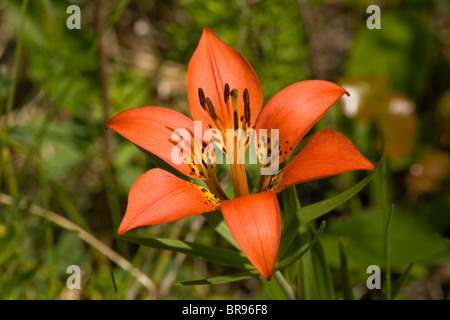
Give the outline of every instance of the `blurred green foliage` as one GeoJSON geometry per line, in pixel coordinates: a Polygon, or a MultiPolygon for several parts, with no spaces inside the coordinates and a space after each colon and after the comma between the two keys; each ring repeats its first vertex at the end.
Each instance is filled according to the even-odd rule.
{"type": "MultiPolygon", "coordinates": [[[[204,27],[210,28],[226,42],[243,53],[259,77],[266,102],[288,84],[317,77],[339,83],[352,94],[335,105],[313,130],[333,128],[346,134],[364,154],[375,163],[383,156],[384,167],[361,193],[325,216],[327,226],[318,246],[306,257],[286,271],[286,279],[293,282],[296,277],[308,277],[314,261],[323,261],[330,270],[331,288],[322,296],[342,298],[345,290],[340,267],[345,251],[346,271],[351,274],[355,298],[382,298],[381,292],[365,288],[367,265],[377,264],[385,271],[384,241],[387,210],[394,204],[390,229],[390,266],[393,277],[397,278],[413,263],[405,285],[396,298],[409,299],[442,299],[450,297],[450,202],[449,191],[450,161],[450,8],[448,1],[385,1],[381,7],[381,30],[366,28],[367,8],[373,1],[266,1],[256,0],[216,1],[179,0],[157,1],[123,0],[103,1],[99,12],[95,6],[101,1],[72,1],[81,7],[81,30],[66,28],[67,8],[73,2],[52,0],[30,1],[7,0],[0,3],[0,99],[1,103],[0,234],[0,299],[115,299],[115,294],[105,253],[85,241],[79,234],[40,216],[32,204],[65,218],[89,232],[130,264],[120,267],[117,260],[111,260],[120,298],[203,299],[286,299],[277,282],[260,282],[257,278],[214,286],[171,286],[175,282],[240,272],[233,269],[165,251],[135,246],[118,239],[115,234],[126,206],[128,191],[138,176],[150,168],[164,164],[118,136],[104,130],[107,118],[124,109],[147,105],[166,106],[188,114],[185,77],[189,60],[197,45],[204,27]],[[82,272],[82,290],[67,290],[67,266],[80,265],[82,272]],[[102,39],[107,58],[107,83],[102,88],[98,50],[102,39]],[[130,271],[131,266],[139,268],[155,285],[142,285],[130,271]],[[107,20],[99,33],[96,29],[100,14],[107,20]],[[105,92],[110,99],[106,105],[101,96],[105,92]]],[[[191,219],[139,230],[141,236],[180,239],[193,236],[198,243],[221,247],[229,245],[206,224],[193,230],[199,219],[191,219]]],[[[365,175],[355,172],[299,185],[297,191],[302,206],[334,196],[358,182],[365,175]]],[[[315,298],[304,283],[297,289],[301,298],[315,298]]],[[[300,244],[311,235],[303,229],[305,239],[294,239],[300,244]]],[[[223,169],[224,182],[228,173],[223,169]]]]}

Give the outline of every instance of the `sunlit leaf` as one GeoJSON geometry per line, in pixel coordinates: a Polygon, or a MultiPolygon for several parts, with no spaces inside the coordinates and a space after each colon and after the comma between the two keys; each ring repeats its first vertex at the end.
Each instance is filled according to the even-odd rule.
{"type": "MultiPolygon", "coordinates": [[[[299,210],[299,219],[301,224],[304,224],[317,218],[329,212],[348,200],[358,193],[361,190],[370,182],[374,175],[377,169],[372,172],[365,178],[357,184],[338,195],[332,198],[310,205],[303,207],[299,210]]],[[[381,162],[381,160],[376,167],[378,168],[381,162]]]]}

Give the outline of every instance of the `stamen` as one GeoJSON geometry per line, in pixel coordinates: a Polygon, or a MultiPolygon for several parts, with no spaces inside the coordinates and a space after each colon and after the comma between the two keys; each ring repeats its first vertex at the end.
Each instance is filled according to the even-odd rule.
{"type": "Polygon", "coordinates": [[[232,99],[233,109],[233,110],[237,111],[238,109],[238,89],[235,88],[231,90],[230,95],[232,99]]]}
{"type": "Polygon", "coordinates": [[[230,88],[228,83],[225,83],[224,96],[224,102],[227,103],[228,103],[229,98],[230,94],[230,88]]]}
{"type": "Polygon", "coordinates": [[[217,116],[215,112],[215,110],[211,101],[209,98],[206,98],[205,101],[210,113],[210,114],[214,121],[218,120],[217,119],[217,116]]]}
{"type": "Polygon", "coordinates": [[[244,98],[244,114],[246,122],[249,123],[250,121],[250,101],[248,89],[246,88],[244,91],[243,100],[244,98]]]}
{"type": "Polygon", "coordinates": [[[234,112],[234,127],[235,129],[239,128],[239,124],[237,111],[235,109],[234,112]]]}
{"type": "Polygon", "coordinates": [[[200,88],[199,87],[198,92],[200,103],[203,109],[206,110],[205,97],[205,96],[204,92],[202,88],[200,88]]]}

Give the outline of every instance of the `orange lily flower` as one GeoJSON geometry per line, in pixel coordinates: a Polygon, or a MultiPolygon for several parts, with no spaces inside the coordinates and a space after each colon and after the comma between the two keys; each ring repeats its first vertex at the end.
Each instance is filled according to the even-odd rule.
{"type": "Polygon", "coordinates": [[[113,117],[107,126],[139,146],[158,156],[190,178],[204,180],[210,190],[179,178],[161,169],[152,169],[138,178],[130,190],[127,211],[117,233],[122,234],[137,227],[174,221],[193,215],[220,209],[232,235],[249,260],[266,280],[270,280],[276,264],[281,234],[281,216],[276,194],[288,186],[353,170],[374,170],[373,164],[360,153],[349,139],[334,130],[322,130],[314,134],[300,152],[282,169],[271,174],[262,175],[256,194],[250,194],[244,164],[239,161],[239,146],[248,147],[250,138],[244,135],[226,136],[227,130],[267,130],[265,134],[258,134],[257,152],[262,168],[271,168],[287,159],[301,139],[325,113],[346,91],[333,83],[319,80],[303,81],[283,89],[270,100],[261,112],[263,98],[259,80],[247,60],[237,51],[226,44],[210,30],[205,28],[197,48],[188,66],[187,81],[189,106],[192,118],[207,125],[201,129],[201,140],[194,134],[197,129],[193,120],[173,110],[159,107],[143,107],[126,110],[113,117]],[[228,199],[215,175],[214,152],[207,151],[213,142],[223,150],[230,160],[235,199],[228,199]],[[189,135],[173,135],[179,129],[184,129],[189,135]],[[185,154],[183,146],[195,152],[185,154]],[[278,129],[278,138],[271,133],[278,129]]]}

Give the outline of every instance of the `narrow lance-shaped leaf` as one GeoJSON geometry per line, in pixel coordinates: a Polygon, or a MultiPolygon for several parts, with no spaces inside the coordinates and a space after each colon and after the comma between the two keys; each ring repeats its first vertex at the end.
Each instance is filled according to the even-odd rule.
{"type": "Polygon", "coordinates": [[[213,277],[202,279],[186,281],[175,283],[175,285],[214,285],[227,283],[239,281],[244,280],[255,277],[260,276],[259,272],[255,270],[256,271],[251,271],[240,273],[233,274],[222,276],[213,277]]]}
{"type": "Polygon", "coordinates": [[[292,186],[285,189],[281,192],[283,206],[284,220],[284,225],[285,227],[282,233],[281,238],[279,254],[279,257],[283,257],[291,244],[294,238],[298,231],[299,224],[298,215],[297,213],[300,209],[300,205],[295,187],[296,186],[292,186]]]}
{"type": "MultiPolygon", "coordinates": [[[[212,277],[202,279],[187,281],[176,283],[176,285],[193,285],[216,284],[220,284],[227,283],[244,280],[255,277],[260,276],[259,272],[255,271],[249,271],[247,272],[239,273],[222,276],[212,277]]],[[[300,258],[312,248],[323,232],[323,231],[327,222],[323,221],[320,226],[313,239],[307,244],[301,248],[299,250],[297,253],[279,262],[276,267],[276,270],[281,270],[291,265],[300,258]]]]}
{"type": "MultiPolygon", "coordinates": [[[[311,250],[300,259],[299,270],[299,295],[300,299],[315,300],[329,300],[334,299],[333,285],[332,282],[329,268],[324,255],[323,249],[319,240],[311,249],[311,250]]],[[[310,225],[302,225],[302,228],[307,230],[311,239],[313,232],[310,225]]]]}
{"type": "Polygon", "coordinates": [[[192,256],[211,262],[223,265],[240,268],[253,269],[253,266],[248,261],[244,254],[240,252],[228,249],[208,246],[196,243],[179,240],[160,238],[143,238],[124,235],[119,238],[140,245],[141,245],[159,249],[183,253],[192,256]]]}
{"type": "Polygon", "coordinates": [[[410,264],[409,264],[407,268],[395,282],[393,283],[391,293],[391,298],[394,299],[400,291],[403,286],[406,282],[407,279],[414,264],[412,263],[410,264]]]}
{"type": "Polygon", "coordinates": [[[215,211],[216,212],[212,212],[204,213],[203,216],[209,224],[213,227],[215,231],[221,235],[224,239],[236,248],[240,250],[239,246],[238,245],[232,236],[230,231],[224,220],[222,215],[215,211]]]}
{"type": "MultiPolygon", "coordinates": [[[[303,207],[299,211],[299,219],[301,224],[304,224],[317,218],[329,212],[350,199],[366,186],[371,180],[374,176],[376,169],[368,175],[368,176],[358,183],[340,194],[332,198],[310,205],[303,207]]],[[[381,159],[376,168],[378,168],[382,161],[381,159]]]]}
{"type": "Polygon", "coordinates": [[[286,268],[306,254],[315,244],[322,234],[324,230],[326,225],[326,221],[322,221],[322,222],[318,230],[311,241],[300,248],[297,252],[290,256],[280,261],[277,265],[276,270],[280,270],[286,268]]]}

